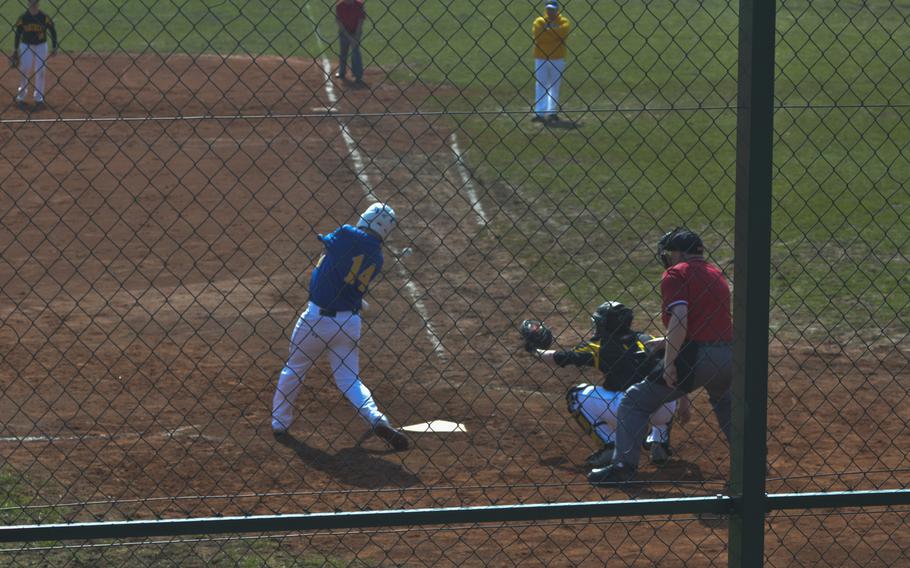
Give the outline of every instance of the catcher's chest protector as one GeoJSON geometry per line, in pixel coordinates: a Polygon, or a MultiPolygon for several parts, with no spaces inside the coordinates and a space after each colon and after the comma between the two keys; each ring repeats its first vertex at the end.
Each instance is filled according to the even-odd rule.
{"type": "Polygon", "coordinates": [[[600,353],[600,369],[604,374],[604,387],[611,391],[624,391],[630,386],[642,380],[650,369],[649,358],[644,351],[644,346],[639,340],[637,335],[628,335],[621,338],[602,341],[600,353]]]}

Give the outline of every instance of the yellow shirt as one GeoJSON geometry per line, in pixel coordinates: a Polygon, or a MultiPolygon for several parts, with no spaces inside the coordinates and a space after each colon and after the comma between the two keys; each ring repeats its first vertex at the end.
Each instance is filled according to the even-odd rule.
{"type": "Polygon", "coordinates": [[[534,57],[537,59],[563,59],[566,54],[566,48],[565,41],[570,29],[570,21],[561,14],[558,14],[555,20],[551,22],[544,16],[538,17],[534,20],[532,28],[532,34],[534,41],[534,57]],[[545,27],[549,23],[555,27],[545,27]]]}

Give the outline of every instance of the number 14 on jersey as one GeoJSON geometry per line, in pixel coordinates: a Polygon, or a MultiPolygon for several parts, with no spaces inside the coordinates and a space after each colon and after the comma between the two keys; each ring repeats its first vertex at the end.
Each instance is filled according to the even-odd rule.
{"type": "Polygon", "coordinates": [[[361,293],[365,292],[375,272],[375,265],[368,265],[361,271],[362,263],[363,265],[364,255],[353,256],[351,269],[343,281],[348,284],[354,284],[359,281],[358,289],[361,293]]]}

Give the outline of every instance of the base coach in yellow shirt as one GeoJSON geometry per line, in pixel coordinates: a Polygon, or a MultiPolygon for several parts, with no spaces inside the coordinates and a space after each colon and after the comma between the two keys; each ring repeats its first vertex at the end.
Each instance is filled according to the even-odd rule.
{"type": "Polygon", "coordinates": [[[548,0],[546,4],[546,15],[538,17],[533,21],[532,32],[534,43],[535,71],[535,99],[534,108],[535,116],[532,120],[538,122],[554,122],[558,120],[557,111],[560,86],[565,65],[566,41],[570,28],[570,21],[561,14],[556,0],[548,0]]]}

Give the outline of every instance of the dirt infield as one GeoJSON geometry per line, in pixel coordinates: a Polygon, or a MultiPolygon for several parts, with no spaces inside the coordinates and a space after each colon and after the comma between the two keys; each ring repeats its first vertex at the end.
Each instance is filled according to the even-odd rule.
{"type": "MultiPolygon", "coordinates": [[[[445,91],[396,84],[373,69],[366,90],[336,82],[327,90],[322,62],[274,58],[117,56],[52,61],[57,81],[49,90],[50,109],[30,116],[10,106],[2,112],[2,295],[0,337],[3,343],[0,448],[6,461],[35,480],[52,480],[37,496],[49,504],[80,503],[67,509],[73,520],[171,517],[543,502],[714,494],[723,490],[729,464],[704,396],[694,398],[699,418],[674,430],[675,459],[660,471],[644,461],[640,484],[626,490],[596,491],[587,486],[581,462],[595,448],[565,413],[564,389],[580,381],[578,372],[537,367],[518,350],[515,323],[530,313],[546,318],[565,338],[588,328],[587,315],[529,276],[498,239],[525,206],[505,189],[473,180],[455,153],[453,134],[466,149],[471,143],[448,117],[407,114],[445,91]],[[402,227],[388,242],[392,254],[410,245],[415,253],[398,261],[388,257],[384,280],[374,287],[364,326],[362,375],[381,406],[399,425],[444,418],[466,424],[468,434],[415,435],[413,451],[390,454],[340,396],[322,361],[309,373],[300,400],[294,442],[282,445],[272,439],[268,420],[272,395],[296,315],[306,300],[306,278],[321,249],[314,235],[353,219],[371,192],[397,207],[402,227]],[[84,117],[130,119],[83,121],[84,117]]],[[[902,486],[908,464],[896,441],[910,418],[896,377],[901,367],[886,354],[867,352],[862,359],[831,346],[773,344],[769,492],[902,486]]],[[[652,519],[633,527],[620,523],[434,533],[385,534],[301,539],[301,546],[321,546],[336,554],[363,549],[361,559],[393,564],[470,563],[494,557],[552,564],[725,565],[725,520],[684,519],[668,522],[652,519]]],[[[810,560],[814,553],[784,529],[768,535],[782,540],[776,552],[810,560]]]]}

